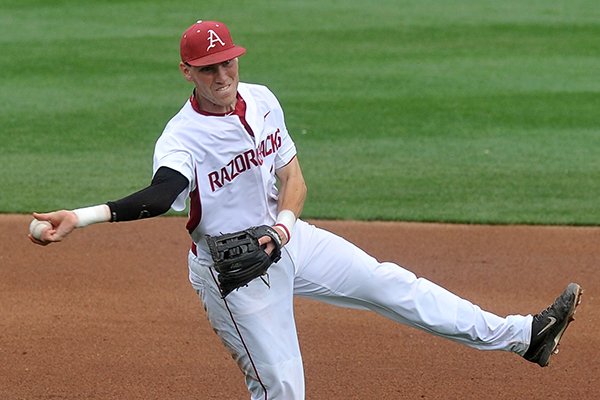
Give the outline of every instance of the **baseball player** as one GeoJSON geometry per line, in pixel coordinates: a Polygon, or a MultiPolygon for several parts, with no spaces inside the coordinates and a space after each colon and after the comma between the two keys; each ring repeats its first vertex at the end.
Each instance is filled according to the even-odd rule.
{"type": "MultiPolygon", "coordinates": [[[[199,21],[187,29],[181,37],[179,70],[195,89],[179,112],[167,123],[155,146],[152,181],[148,187],[119,200],[77,209],[33,214],[36,219],[50,222],[52,226],[36,236],[29,236],[34,243],[42,245],[60,241],[74,230],[94,223],[126,221],[158,216],[172,208],[179,211],[189,207],[188,229],[193,243],[189,252],[189,278],[205,309],[210,323],[242,371],[252,399],[303,399],[305,395],[303,369],[293,312],[293,295],[304,296],[341,306],[374,311],[393,320],[477,349],[510,351],[542,367],[547,365],[569,323],[573,318],[583,289],[571,282],[548,308],[535,315],[495,315],[394,263],[379,261],[344,239],[299,219],[307,191],[293,140],[287,130],[282,109],[275,95],[266,86],[239,82],[239,59],[247,50],[233,42],[226,24],[213,21],[199,21]],[[281,258],[268,269],[267,279],[256,279],[223,298],[205,236],[240,230],[259,225],[272,227],[280,238],[281,258]]],[[[278,245],[266,234],[258,240],[268,254],[278,245]]]]}

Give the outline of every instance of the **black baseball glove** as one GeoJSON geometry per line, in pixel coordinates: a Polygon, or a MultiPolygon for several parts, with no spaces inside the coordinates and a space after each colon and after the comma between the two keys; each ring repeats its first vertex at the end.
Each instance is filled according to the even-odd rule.
{"type": "Polygon", "coordinates": [[[277,232],[271,226],[263,225],[241,231],[215,236],[206,235],[207,244],[214,263],[215,268],[218,273],[219,288],[224,299],[230,292],[246,285],[255,278],[264,276],[271,264],[278,261],[281,257],[281,239],[277,232]],[[258,239],[264,236],[269,236],[273,241],[275,248],[270,255],[266,253],[264,248],[258,244],[258,239]]]}

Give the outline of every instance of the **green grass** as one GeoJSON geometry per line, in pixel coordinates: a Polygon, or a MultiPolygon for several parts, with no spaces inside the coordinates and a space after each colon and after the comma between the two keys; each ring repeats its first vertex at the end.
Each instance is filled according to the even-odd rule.
{"type": "Polygon", "coordinates": [[[191,91],[177,70],[179,33],[198,18],[227,21],[237,42],[249,49],[241,61],[241,80],[266,84],[274,90],[285,109],[288,127],[296,142],[309,190],[304,217],[463,222],[600,225],[600,166],[600,7],[596,1],[375,1],[368,4],[357,0],[315,1],[233,1],[211,4],[175,1],[57,1],[5,0],[0,7],[1,131],[0,212],[25,212],[76,207],[118,198],[146,185],[150,180],[153,144],[166,122],[179,108],[191,91]]]}

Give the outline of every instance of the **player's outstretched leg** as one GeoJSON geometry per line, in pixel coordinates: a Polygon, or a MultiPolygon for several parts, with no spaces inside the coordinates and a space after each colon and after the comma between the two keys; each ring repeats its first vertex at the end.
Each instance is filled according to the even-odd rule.
{"type": "Polygon", "coordinates": [[[534,316],[532,324],[532,332],[531,341],[528,349],[524,356],[526,360],[536,363],[543,367],[548,366],[551,355],[558,353],[559,342],[570,322],[574,320],[576,308],[581,302],[582,289],[577,283],[570,283],[561,295],[547,308],[534,316]]]}
{"type": "MultiPolygon", "coordinates": [[[[498,350],[514,352],[532,362],[545,366],[554,352],[580,301],[581,289],[578,284],[570,284],[564,292],[550,307],[536,315],[510,315],[503,317],[487,311],[432,282],[420,277],[400,266],[392,263],[381,263],[344,239],[326,231],[299,224],[299,229],[314,229],[310,237],[314,243],[303,247],[302,257],[296,256],[299,261],[294,287],[296,294],[347,307],[369,309],[394,320],[481,350],[498,350]]],[[[295,251],[293,242],[289,250],[295,251]]]]}

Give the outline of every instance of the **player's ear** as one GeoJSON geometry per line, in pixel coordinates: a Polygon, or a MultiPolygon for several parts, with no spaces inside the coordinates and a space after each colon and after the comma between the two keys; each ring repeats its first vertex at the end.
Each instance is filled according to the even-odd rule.
{"type": "Polygon", "coordinates": [[[183,75],[186,80],[192,82],[191,72],[191,68],[182,61],[179,65],[179,68],[183,75]]]}

